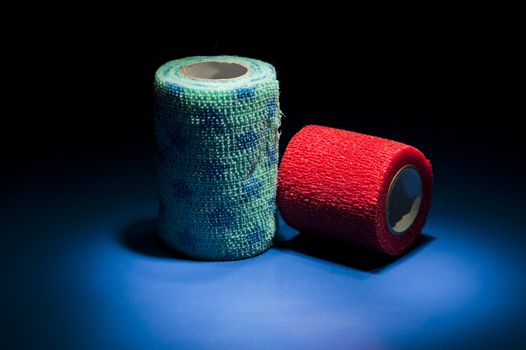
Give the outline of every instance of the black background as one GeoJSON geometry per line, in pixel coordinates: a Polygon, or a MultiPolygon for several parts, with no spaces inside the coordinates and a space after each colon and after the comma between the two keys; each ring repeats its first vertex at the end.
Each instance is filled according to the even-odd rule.
{"type": "Polygon", "coordinates": [[[31,54],[25,57],[31,64],[22,72],[30,75],[22,84],[25,99],[20,102],[10,130],[7,159],[15,162],[15,173],[34,171],[34,165],[46,168],[69,168],[70,163],[88,158],[102,165],[106,156],[115,152],[121,157],[153,157],[152,83],[155,70],[166,61],[192,55],[232,54],[257,58],[271,63],[276,67],[281,85],[281,108],[283,112],[281,152],[295,132],[307,124],[321,124],[390,138],[419,147],[434,162],[436,175],[448,168],[459,176],[467,171],[488,178],[505,174],[508,182],[522,178],[522,144],[517,120],[522,114],[516,103],[518,79],[514,70],[517,47],[491,25],[469,25],[446,32],[446,25],[425,28],[395,22],[377,29],[374,24],[334,31],[300,30],[292,35],[279,33],[251,37],[238,32],[179,33],[160,30],[113,26],[67,33],[63,30],[34,38],[37,44],[45,43],[43,56],[39,46],[34,47],[37,60],[31,54]]]}

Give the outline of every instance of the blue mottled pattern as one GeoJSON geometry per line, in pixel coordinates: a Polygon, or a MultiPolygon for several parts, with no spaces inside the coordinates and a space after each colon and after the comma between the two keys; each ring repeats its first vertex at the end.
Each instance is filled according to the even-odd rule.
{"type": "Polygon", "coordinates": [[[224,117],[221,112],[220,112],[214,108],[208,107],[204,108],[206,109],[201,110],[200,115],[200,125],[206,127],[213,128],[217,128],[221,126],[223,122],[224,118],[224,117]]]}
{"type": "Polygon", "coordinates": [[[268,151],[268,155],[267,153],[269,163],[270,165],[274,165],[278,164],[279,157],[278,146],[276,145],[271,145],[268,151]]]}
{"type": "Polygon", "coordinates": [[[212,179],[216,179],[220,178],[224,175],[225,175],[228,169],[228,165],[222,163],[218,160],[217,159],[213,159],[208,162],[199,164],[199,170],[200,172],[205,174],[207,178],[212,179]]]}
{"type": "Polygon", "coordinates": [[[219,207],[207,213],[207,216],[209,220],[212,225],[224,227],[228,227],[232,226],[235,216],[232,212],[227,209],[223,207],[219,207]]]}
{"type": "Polygon", "coordinates": [[[277,98],[274,98],[267,102],[267,109],[268,117],[271,119],[279,117],[279,115],[277,112],[278,105],[277,98]]]}
{"type": "Polygon", "coordinates": [[[250,130],[244,134],[240,135],[237,136],[237,143],[240,149],[243,149],[241,150],[256,148],[259,139],[258,135],[254,132],[250,130]]]}
{"type": "Polygon", "coordinates": [[[276,213],[277,211],[277,207],[276,200],[275,196],[268,201],[269,210],[270,208],[271,212],[276,213]]]}
{"type": "Polygon", "coordinates": [[[170,84],[167,88],[168,93],[174,95],[182,95],[184,91],[185,90],[181,87],[177,85],[170,84]]]}
{"type": "Polygon", "coordinates": [[[247,237],[248,243],[251,244],[257,244],[262,242],[265,240],[265,236],[264,231],[259,227],[257,227],[252,230],[248,232],[247,237]]]}
{"type": "Polygon", "coordinates": [[[234,92],[236,96],[237,99],[241,101],[254,98],[256,93],[256,88],[252,87],[250,88],[240,88],[235,90],[234,92]]]}
{"type": "Polygon", "coordinates": [[[261,193],[262,185],[261,181],[255,178],[250,178],[247,182],[243,184],[243,190],[246,195],[250,198],[258,197],[261,193]]]}

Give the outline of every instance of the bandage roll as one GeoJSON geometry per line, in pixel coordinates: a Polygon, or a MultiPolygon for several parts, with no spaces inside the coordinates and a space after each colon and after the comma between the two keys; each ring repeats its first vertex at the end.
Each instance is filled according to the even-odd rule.
{"type": "Polygon", "coordinates": [[[306,126],[295,135],[287,146],[279,169],[277,202],[281,214],[286,223],[295,228],[306,233],[321,235],[352,242],[373,250],[396,256],[405,253],[417,239],[424,225],[430,206],[432,187],[432,169],[430,163],[418,149],[398,142],[348,131],[319,126],[306,126]]]}
{"type": "Polygon", "coordinates": [[[269,64],[257,60],[233,56],[215,56],[211,57],[193,57],[175,60],[162,65],[156,73],[154,87],[158,178],[160,199],[159,210],[159,235],[168,246],[190,257],[208,260],[229,260],[245,258],[259,254],[270,247],[277,228],[275,197],[276,193],[280,117],[279,106],[279,87],[274,68],[269,64]]]}

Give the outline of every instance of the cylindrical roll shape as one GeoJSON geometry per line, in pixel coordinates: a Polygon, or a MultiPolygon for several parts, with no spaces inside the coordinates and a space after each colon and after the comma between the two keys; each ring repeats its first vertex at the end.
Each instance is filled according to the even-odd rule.
{"type": "Polygon", "coordinates": [[[174,249],[192,258],[211,260],[228,260],[245,258],[259,254],[269,248],[277,228],[275,199],[277,180],[278,147],[280,119],[279,104],[279,87],[274,68],[269,64],[257,60],[232,56],[216,56],[212,57],[193,57],[171,61],[160,67],[156,74],[154,87],[156,110],[155,120],[160,201],[158,229],[161,239],[174,249]]]}
{"type": "Polygon", "coordinates": [[[424,224],[429,210],[432,190],[432,170],[430,162],[415,148],[398,142],[348,131],[319,126],[306,126],[293,137],[286,149],[279,169],[277,202],[281,215],[287,223],[301,231],[351,241],[373,250],[393,255],[399,255],[405,252],[416,240],[424,224]]]}

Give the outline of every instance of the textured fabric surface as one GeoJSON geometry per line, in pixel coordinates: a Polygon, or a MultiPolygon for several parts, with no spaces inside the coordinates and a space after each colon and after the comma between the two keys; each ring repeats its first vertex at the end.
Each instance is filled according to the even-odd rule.
{"type": "Polygon", "coordinates": [[[277,199],[279,209],[285,221],[290,225],[304,232],[329,236],[354,242],[371,249],[393,255],[400,255],[414,243],[422,228],[429,210],[432,186],[432,171],[430,162],[416,149],[398,142],[348,131],[318,126],[306,126],[293,137],[286,150],[279,170],[277,199]],[[399,237],[391,235],[386,225],[385,213],[386,199],[390,183],[399,170],[407,165],[415,165],[422,179],[423,197],[419,212],[414,222],[405,234],[399,237]]]}
{"type": "Polygon", "coordinates": [[[159,214],[159,233],[163,241],[173,248],[191,257],[210,260],[228,260],[244,258],[256,255],[269,248],[277,228],[275,197],[276,191],[280,117],[279,106],[279,87],[274,68],[269,64],[257,60],[232,56],[215,56],[211,57],[192,57],[171,61],[160,67],[156,73],[154,86],[156,111],[155,118],[160,199],[159,214]],[[236,78],[211,80],[189,77],[182,72],[182,68],[190,64],[205,61],[213,61],[239,63],[248,68],[248,73],[236,78]]]}

